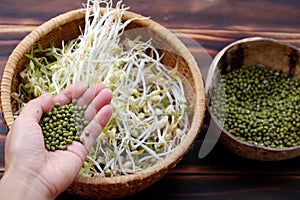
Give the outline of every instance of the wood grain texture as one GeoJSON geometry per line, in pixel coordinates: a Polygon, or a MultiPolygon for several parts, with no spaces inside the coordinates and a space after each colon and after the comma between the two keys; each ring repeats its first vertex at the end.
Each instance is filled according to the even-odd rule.
{"type": "MultiPolygon", "coordinates": [[[[184,36],[194,41],[188,45],[189,50],[196,56],[205,51],[212,58],[224,47],[230,43],[241,38],[257,36],[270,37],[300,47],[300,28],[299,24],[300,14],[300,1],[286,0],[267,0],[263,1],[257,0],[248,1],[232,0],[191,0],[187,1],[177,0],[124,0],[125,4],[129,6],[131,11],[150,17],[173,31],[180,37],[184,36]]],[[[218,143],[211,152],[202,160],[197,157],[208,126],[204,126],[189,152],[183,159],[169,174],[149,188],[125,199],[129,200],[140,199],[170,199],[187,200],[210,199],[214,200],[231,199],[237,200],[244,199],[299,199],[300,195],[300,157],[284,161],[271,162],[255,161],[242,158],[230,152],[218,143]]],[[[22,39],[39,25],[53,17],[70,10],[80,8],[84,0],[55,0],[49,1],[27,0],[0,0],[0,74],[1,76],[6,62],[11,52],[22,39]]],[[[0,117],[0,177],[4,171],[4,146],[7,129],[0,117]]],[[[72,199],[80,199],[71,195],[63,193],[57,199],[61,200],[72,199]]],[[[203,65],[200,70],[205,75],[209,65],[203,65]]]]}
{"type": "MultiPolygon", "coordinates": [[[[216,200],[223,199],[238,200],[245,199],[249,200],[254,199],[295,199],[299,198],[299,192],[300,188],[299,186],[300,180],[298,176],[288,176],[282,177],[264,176],[258,180],[257,177],[243,176],[219,175],[221,176],[208,175],[200,176],[183,175],[181,176],[169,174],[151,187],[135,195],[124,198],[124,200],[130,200],[141,199],[146,200],[161,199],[184,200],[188,200],[211,199],[216,200]],[[294,181],[291,183],[291,178],[294,181]]],[[[63,193],[56,199],[59,200],[71,199],[76,200],[85,200],[81,198],[63,193]]]]}

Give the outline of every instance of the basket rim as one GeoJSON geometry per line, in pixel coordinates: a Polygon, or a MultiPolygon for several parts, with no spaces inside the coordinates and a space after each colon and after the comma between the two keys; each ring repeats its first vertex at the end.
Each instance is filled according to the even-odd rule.
{"type": "MultiPolygon", "coordinates": [[[[133,180],[142,179],[149,177],[162,171],[168,171],[170,166],[173,168],[177,163],[187,152],[200,130],[205,115],[206,103],[203,79],[197,63],[187,47],[170,31],[156,22],[148,18],[144,20],[139,20],[139,23],[146,27],[157,28],[158,31],[163,30],[167,35],[164,39],[169,42],[176,43],[177,50],[185,60],[191,71],[195,85],[194,85],[196,93],[195,98],[196,101],[193,114],[193,119],[189,130],[186,134],[186,136],[183,141],[179,144],[173,152],[156,164],[133,174],[122,175],[117,177],[85,177],[78,175],[74,181],[76,182],[88,184],[107,184],[126,183],[133,180]]],[[[10,90],[4,90],[8,85],[11,90],[12,79],[11,76],[19,59],[27,52],[30,50],[32,44],[40,40],[42,36],[52,31],[49,27],[56,28],[66,23],[76,19],[80,19],[84,17],[83,9],[76,9],[59,15],[45,22],[30,33],[18,44],[9,57],[4,70],[1,83],[1,104],[3,115],[9,129],[10,129],[14,121],[10,94],[10,90]]],[[[124,16],[124,20],[130,19],[135,17],[146,18],[142,15],[126,10],[124,16]]]]}

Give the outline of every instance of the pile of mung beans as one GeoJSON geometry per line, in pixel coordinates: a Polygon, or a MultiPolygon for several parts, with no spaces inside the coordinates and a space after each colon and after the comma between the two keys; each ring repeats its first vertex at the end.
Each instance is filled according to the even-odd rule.
{"type": "MultiPolygon", "coordinates": [[[[74,105],[77,103],[75,99],[70,103],[65,105],[55,104],[53,109],[49,112],[44,114],[41,119],[40,124],[43,133],[45,146],[47,150],[51,151],[60,150],[67,150],[67,146],[71,144],[73,141],[77,141],[82,142],[80,136],[83,130],[88,123],[88,121],[84,119],[84,113],[86,109],[87,105],[81,106],[74,105]]],[[[89,133],[84,133],[87,135],[89,133]]]]}
{"type": "Polygon", "coordinates": [[[221,76],[220,81],[214,86],[210,104],[211,111],[222,124],[224,129],[242,140],[253,144],[260,145],[271,148],[283,148],[292,147],[300,145],[300,80],[288,76],[284,74],[279,70],[255,65],[255,66],[242,67],[221,76]]]}

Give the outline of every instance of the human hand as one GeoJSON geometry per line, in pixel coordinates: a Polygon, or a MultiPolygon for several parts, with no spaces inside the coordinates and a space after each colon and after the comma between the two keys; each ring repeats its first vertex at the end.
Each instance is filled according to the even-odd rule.
{"type": "Polygon", "coordinates": [[[53,199],[67,188],[73,181],[76,177],[90,149],[98,135],[110,119],[113,110],[109,104],[113,93],[102,84],[98,84],[88,88],[87,86],[81,83],[67,87],[61,94],[53,97],[49,94],[45,94],[27,103],[18,117],[15,121],[6,139],[5,154],[5,173],[0,183],[0,199],[4,198],[7,193],[9,194],[9,199],[18,199],[19,196],[23,199],[53,199]],[[90,133],[90,136],[81,135],[85,137],[83,144],[75,141],[64,151],[59,150],[52,152],[45,149],[43,137],[39,122],[43,113],[50,111],[55,103],[66,104],[70,103],[75,97],[78,105],[88,105],[84,118],[91,122],[84,129],[90,133]],[[10,188],[14,190],[9,192],[10,188]]]}

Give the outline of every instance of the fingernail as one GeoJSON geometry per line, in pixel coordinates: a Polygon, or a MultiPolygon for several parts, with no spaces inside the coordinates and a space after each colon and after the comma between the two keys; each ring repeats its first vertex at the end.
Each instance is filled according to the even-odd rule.
{"type": "Polygon", "coordinates": [[[51,94],[47,92],[46,92],[44,93],[40,96],[45,97],[51,94]]]}

